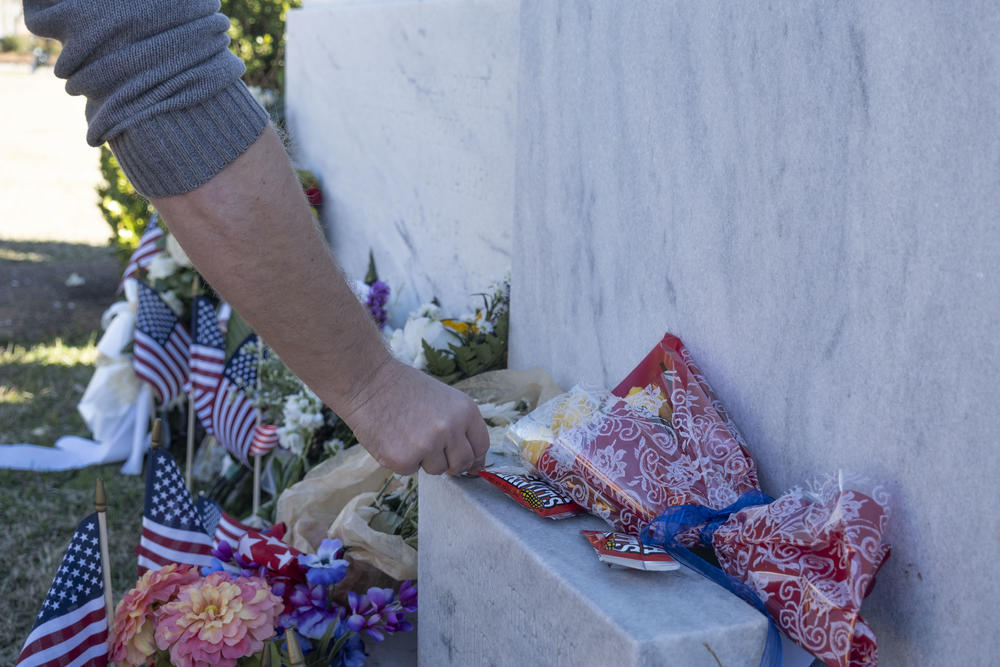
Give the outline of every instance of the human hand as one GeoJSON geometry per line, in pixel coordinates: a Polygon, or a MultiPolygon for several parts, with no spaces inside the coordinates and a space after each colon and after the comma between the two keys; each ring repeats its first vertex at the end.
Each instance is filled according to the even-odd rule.
{"type": "Polygon", "coordinates": [[[359,441],[380,464],[398,473],[408,475],[422,468],[429,474],[472,472],[482,467],[489,444],[489,436],[484,422],[475,403],[463,393],[395,359],[384,362],[353,398],[346,413],[340,415],[354,432],[359,441]]]}

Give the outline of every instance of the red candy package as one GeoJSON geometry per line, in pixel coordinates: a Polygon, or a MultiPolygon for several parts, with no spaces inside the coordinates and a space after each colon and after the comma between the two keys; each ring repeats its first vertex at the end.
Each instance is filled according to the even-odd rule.
{"type": "Polygon", "coordinates": [[[644,545],[637,537],[621,533],[589,530],[581,530],[581,532],[595,550],[600,560],[611,565],[617,565],[629,568],[648,571],[666,571],[679,569],[680,565],[661,547],[644,545]]]}
{"type": "Polygon", "coordinates": [[[479,475],[499,488],[520,504],[541,516],[552,519],[560,519],[582,514],[586,510],[546,482],[537,476],[519,473],[480,471],[479,475]]]}

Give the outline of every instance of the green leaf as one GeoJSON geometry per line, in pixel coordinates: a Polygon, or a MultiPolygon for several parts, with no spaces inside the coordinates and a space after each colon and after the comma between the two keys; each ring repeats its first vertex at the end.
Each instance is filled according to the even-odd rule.
{"type": "Polygon", "coordinates": [[[421,340],[423,349],[427,362],[427,370],[432,374],[439,377],[444,377],[453,374],[456,369],[456,365],[454,361],[446,350],[438,350],[432,347],[424,340],[421,340]]]}
{"type": "Polygon", "coordinates": [[[369,286],[378,280],[378,276],[372,251],[370,249],[368,267],[366,275],[364,279],[364,283],[369,286]]]}

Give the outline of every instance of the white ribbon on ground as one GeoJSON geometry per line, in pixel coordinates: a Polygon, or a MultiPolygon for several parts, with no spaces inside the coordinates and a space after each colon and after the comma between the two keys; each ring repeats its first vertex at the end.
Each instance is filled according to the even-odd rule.
{"type": "Polygon", "coordinates": [[[94,436],[93,440],[75,436],[63,436],[51,447],[23,444],[0,446],[0,467],[6,468],[44,471],[73,469],[111,462],[126,461],[121,471],[126,474],[140,474],[142,466],[142,458],[147,446],[147,427],[153,400],[149,385],[140,381],[133,371],[132,355],[122,351],[133,340],[138,297],[135,279],[128,279],[124,285],[126,301],[115,303],[101,316],[105,333],[97,344],[98,358],[95,371],[77,408],[94,436]]]}

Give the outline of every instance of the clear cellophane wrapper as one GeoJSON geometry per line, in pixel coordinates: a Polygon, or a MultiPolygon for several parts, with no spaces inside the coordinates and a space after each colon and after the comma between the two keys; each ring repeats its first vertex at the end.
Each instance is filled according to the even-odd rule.
{"type": "Polygon", "coordinates": [[[768,613],[786,635],[828,665],[859,667],[879,664],[875,634],[859,614],[862,601],[871,591],[878,571],[891,551],[884,539],[888,521],[888,493],[863,481],[843,475],[808,488],[793,489],[766,505],[748,507],[734,514],[715,531],[712,542],[722,570],[751,587],[764,603],[768,613]]]}
{"type": "MultiPolygon", "coordinates": [[[[511,427],[507,437],[520,451],[524,461],[575,501],[622,532],[637,535],[668,508],[695,504],[718,510],[735,503],[746,492],[759,490],[756,467],[743,440],[680,340],[669,334],[613,392],[579,386],[545,403],[511,427]]],[[[877,665],[874,635],[858,614],[861,600],[870,591],[874,577],[889,551],[883,540],[886,518],[885,501],[855,488],[827,488],[821,493],[794,490],[770,504],[746,508],[736,513],[717,529],[712,542],[723,570],[758,593],[779,629],[829,665],[877,665]]],[[[675,535],[676,542],[687,547],[700,546],[700,525],[675,535]]]]}
{"type": "MultiPolygon", "coordinates": [[[[651,354],[614,393],[580,386],[545,403],[515,424],[507,435],[519,447],[523,459],[549,481],[558,485],[577,502],[621,531],[635,535],[669,506],[691,504],[720,508],[733,504],[744,492],[759,488],[755,465],[738,432],[681,342],[668,334],[670,346],[662,357],[651,354]],[[647,365],[649,372],[638,372],[647,365]]],[[[690,531],[677,539],[687,547],[698,544],[698,531],[690,531]]]]}

